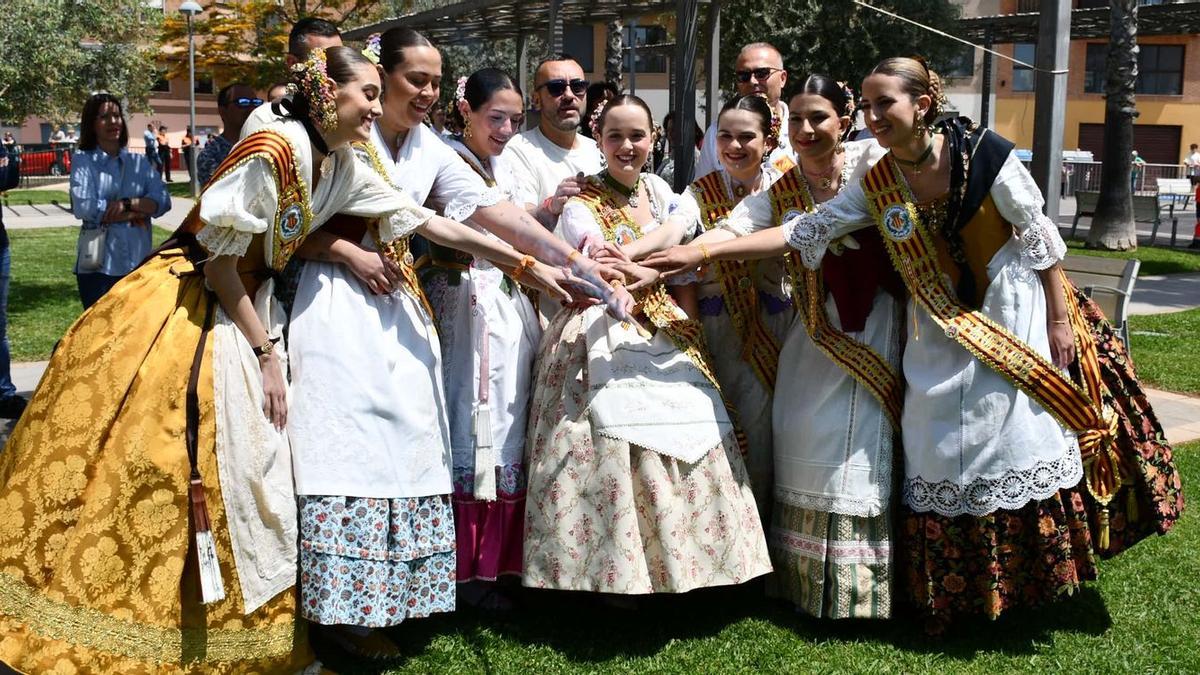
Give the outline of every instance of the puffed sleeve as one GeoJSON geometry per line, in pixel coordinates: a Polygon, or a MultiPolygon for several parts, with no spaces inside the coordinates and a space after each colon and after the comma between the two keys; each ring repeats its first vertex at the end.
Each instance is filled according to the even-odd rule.
{"type": "Polygon", "coordinates": [[[578,248],[586,235],[590,234],[598,238],[603,238],[601,229],[591,211],[581,202],[576,199],[570,199],[565,206],[558,222],[558,226],[565,241],[574,248],[578,248]]]}
{"type": "Polygon", "coordinates": [[[275,179],[267,159],[256,157],[233,169],[208,186],[200,198],[199,218],[205,224],[197,235],[198,240],[212,256],[227,255],[243,256],[254,235],[264,233],[272,226],[278,206],[278,193],[275,179]]]}
{"type": "Polygon", "coordinates": [[[787,245],[799,252],[803,264],[810,269],[817,269],[830,243],[856,231],[873,225],[866,198],[861,182],[851,182],[835,197],[817,206],[814,211],[785,218],[782,224],[782,233],[787,245]]]}
{"type": "Polygon", "coordinates": [[[683,234],[682,243],[688,243],[702,232],[701,214],[700,205],[695,193],[693,186],[688,186],[681,195],[676,196],[674,207],[670,209],[668,217],[679,222],[683,225],[683,234]]]}
{"type": "Polygon", "coordinates": [[[461,222],[470,218],[477,209],[494,205],[505,199],[504,191],[498,186],[488,187],[484,181],[466,162],[458,153],[448,146],[438,141],[440,147],[434,152],[429,153],[437,163],[436,175],[429,201],[439,208],[446,218],[461,222]]]}
{"type": "Polygon", "coordinates": [[[1014,152],[1010,152],[991,188],[990,193],[1000,215],[1015,227],[1021,243],[1021,262],[1027,269],[1040,270],[1046,269],[1061,261],[1065,257],[1067,248],[1055,223],[1043,213],[1044,200],[1036,184],[1014,152]]]}
{"type": "MultiPolygon", "coordinates": [[[[338,171],[344,172],[346,189],[342,191],[343,203],[335,210],[340,213],[368,218],[379,218],[379,238],[386,243],[410,234],[435,215],[434,211],[417,205],[406,193],[393,187],[386,179],[364,161],[354,161],[352,155],[343,170],[340,163],[338,171]]],[[[345,161],[339,154],[339,162],[345,161]]]]}

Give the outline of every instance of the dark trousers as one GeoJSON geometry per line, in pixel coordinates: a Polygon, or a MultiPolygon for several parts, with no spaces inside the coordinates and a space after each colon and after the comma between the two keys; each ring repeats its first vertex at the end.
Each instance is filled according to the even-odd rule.
{"type": "Polygon", "coordinates": [[[158,150],[161,164],[162,164],[162,173],[164,180],[169,182],[172,180],[171,175],[171,152],[169,147],[159,146],[158,150]]]}
{"type": "Polygon", "coordinates": [[[99,273],[76,273],[80,299],[85,310],[94,304],[123,277],[99,273]]]}

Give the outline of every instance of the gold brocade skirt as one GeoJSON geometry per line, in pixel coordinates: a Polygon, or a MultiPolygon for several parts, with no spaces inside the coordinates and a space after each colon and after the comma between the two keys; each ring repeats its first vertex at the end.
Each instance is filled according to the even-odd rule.
{"type": "Polygon", "coordinates": [[[294,590],[282,593],[247,617],[244,613],[218,479],[210,340],[207,345],[199,380],[199,464],[227,597],[216,604],[201,605],[188,498],[189,464],[185,442],[185,400],[190,369],[207,311],[216,311],[207,298],[203,278],[178,248],[159,254],[122,280],[67,331],[26,411],[0,458],[0,660],[27,673],[149,673],[172,672],[239,673],[294,672],[313,660],[304,635],[297,628],[294,590]]]}

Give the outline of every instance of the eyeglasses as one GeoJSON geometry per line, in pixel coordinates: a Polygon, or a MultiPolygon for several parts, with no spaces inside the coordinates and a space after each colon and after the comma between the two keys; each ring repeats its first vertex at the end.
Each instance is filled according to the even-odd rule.
{"type": "Polygon", "coordinates": [[[240,108],[244,108],[257,107],[263,104],[263,99],[257,98],[240,97],[233,102],[240,108]]]}
{"type": "Polygon", "coordinates": [[[590,83],[586,80],[577,78],[569,80],[561,79],[553,79],[535,87],[535,90],[544,87],[551,96],[557,98],[563,96],[568,86],[574,96],[580,97],[585,94],[590,83]]]}
{"type": "Polygon", "coordinates": [[[763,81],[769,78],[775,72],[782,72],[783,68],[765,67],[748,70],[738,70],[734,73],[737,80],[742,83],[746,83],[750,81],[752,77],[757,81],[763,81]]]}

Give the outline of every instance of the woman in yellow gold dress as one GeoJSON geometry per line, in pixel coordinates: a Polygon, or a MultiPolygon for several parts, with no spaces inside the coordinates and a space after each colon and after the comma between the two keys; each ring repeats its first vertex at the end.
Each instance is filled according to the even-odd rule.
{"type": "Polygon", "coordinates": [[[65,333],[42,381],[0,459],[0,660],[24,672],[170,673],[175,672],[240,673],[296,672],[313,660],[295,618],[296,520],[289,447],[282,429],[286,419],[286,353],[279,339],[282,316],[272,304],[272,272],[280,270],[310,231],[339,211],[380,218],[380,229],[399,237],[428,221],[432,213],[417,207],[356,158],[348,143],[367,139],[372,121],[378,116],[380,83],[374,67],[353,49],[318,50],[293,73],[294,94],[280,107],[256,111],[260,126],[234,148],[177,234],[87,312],[65,333]]]}

